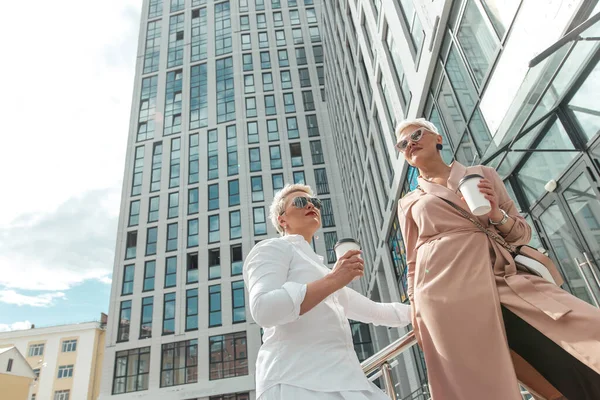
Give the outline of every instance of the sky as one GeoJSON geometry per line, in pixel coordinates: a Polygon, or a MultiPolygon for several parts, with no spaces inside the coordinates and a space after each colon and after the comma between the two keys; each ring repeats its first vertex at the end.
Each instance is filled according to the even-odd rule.
{"type": "Polygon", "coordinates": [[[99,2],[75,0],[34,0],[26,2],[10,1],[3,5],[0,39],[4,59],[0,64],[0,208],[0,331],[28,328],[32,323],[39,327],[98,320],[101,312],[108,312],[108,306],[133,86],[142,0],[106,0],[99,2]]]}

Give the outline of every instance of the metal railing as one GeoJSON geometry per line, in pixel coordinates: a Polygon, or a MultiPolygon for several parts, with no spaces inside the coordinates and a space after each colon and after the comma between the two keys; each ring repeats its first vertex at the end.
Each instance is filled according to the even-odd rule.
{"type": "MultiPolygon", "coordinates": [[[[414,332],[412,330],[405,335],[384,348],[361,363],[363,371],[369,380],[373,381],[381,376],[383,382],[385,391],[391,400],[397,400],[391,373],[391,369],[398,364],[396,358],[417,343],[417,340],[414,332]]],[[[524,400],[528,400],[532,398],[528,391],[521,389],[521,395],[524,400]]],[[[409,395],[410,399],[414,398],[413,394],[409,395]]],[[[421,387],[418,391],[423,391],[421,387]]],[[[425,393],[420,394],[425,395],[425,393]]]]}

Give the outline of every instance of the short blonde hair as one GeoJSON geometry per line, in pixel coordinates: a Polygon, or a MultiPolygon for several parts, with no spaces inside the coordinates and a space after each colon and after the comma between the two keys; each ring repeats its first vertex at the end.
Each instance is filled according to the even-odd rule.
{"type": "Polygon", "coordinates": [[[270,209],[269,217],[272,223],[275,228],[280,234],[284,234],[284,228],[280,224],[278,218],[285,210],[285,205],[287,196],[292,193],[297,192],[304,192],[312,197],[314,194],[310,186],[302,184],[286,184],[281,190],[276,193],[274,198],[271,204],[270,209]]]}
{"type": "Polygon", "coordinates": [[[427,120],[423,118],[419,118],[415,119],[409,120],[404,120],[399,123],[396,127],[395,132],[396,140],[398,141],[400,140],[400,136],[403,130],[409,126],[416,126],[424,128],[431,132],[439,135],[438,129],[434,124],[427,120]]]}

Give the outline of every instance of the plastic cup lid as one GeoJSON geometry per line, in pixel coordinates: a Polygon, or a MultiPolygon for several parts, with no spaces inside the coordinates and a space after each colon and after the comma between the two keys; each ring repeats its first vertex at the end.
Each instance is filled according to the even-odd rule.
{"type": "Polygon", "coordinates": [[[342,238],[341,240],[340,238],[334,246],[334,249],[340,245],[346,243],[356,243],[360,248],[360,244],[356,239],[350,238],[342,238]]]}
{"type": "Polygon", "coordinates": [[[480,178],[484,178],[482,175],[478,174],[470,174],[465,176],[459,181],[458,186],[459,187],[465,182],[470,179],[478,177],[480,178]]]}

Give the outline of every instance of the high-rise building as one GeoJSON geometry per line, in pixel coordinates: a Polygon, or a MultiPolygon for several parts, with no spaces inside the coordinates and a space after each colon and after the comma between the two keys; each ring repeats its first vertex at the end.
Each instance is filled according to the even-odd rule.
{"type": "MultiPolygon", "coordinates": [[[[109,313],[101,398],[140,399],[254,400],[254,367],[261,340],[260,327],[253,322],[247,308],[247,297],[242,277],[243,258],[257,241],[277,235],[268,219],[268,208],[275,192],[288,183],[308,183],[323,201],[323,227],[312,245],[332,266],[335,261],[334,242],[350,232],[331,129],[325,104],[322,32],[320,25],[321,3],[310,0],[241,0],[219,1],[193,0],[145,0],[143,6],[133,100],[109,313]]],[[[359,324],[353,324],[360,358],[371,354],[370,333],[359,324]]]]}
{"type": "MultiPolygon", "coordinates": [[[[364,292],[373,299],[385,301],[407,301],[405,249],[397,218],[397,198],[416,188],[417,173],[395,149],[394,128],[402,119],[424,117],[435,123],[444,138],[443,158],[448,163],[457,160],[466,165],[481,163],[495,167],[504,180],[512,197],[533,228],[534,236],[531,245],[546,250],[560,267],[566,279],[565,289],[597,306],[600,299],[600,146],[600,107],[594,102],[600,79],[599,1],[594,0],[548,1],[512,0],[504,1],[482,0],[430,1],[407,0],[334,0],[323,2],[322,28],[325,63],[325,90],[351,233],[363,243],[370,268],[362,282],[364,292]]],[[[401,356],[394,375],[398,399],[428,399],[426,367],[420,352],[415,347],[401,356]]],[[[377,350],[397,337],[397,331],[375,327],[374,346],[377,350]]]]}
{"type": "MultiPolygon", "coordinates": [[[[89,400],[95,400],[99,397],[101,373],[105,347],[105,314],[102,314],[101,320],[74,324],[44,327],[37,328],[33,326],[29,329],[5,332],[0,332],[0,351],[11,347],[20,353],[25,361],[33,371],[33,378],[27,386],[26,396],[22,400],[72,400],[76,399],[89,400]]],[[[19,364],[19,371],[22,376],[28,376],[25,368],[19,364]]],[[[0,398],[14,399],[6,393],[2,392],[0,398]]],[[[17,358],[12,356],[12,364],[16,366],[17,358]]]]}

